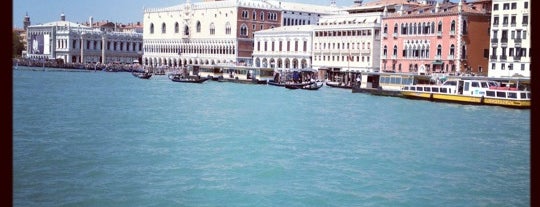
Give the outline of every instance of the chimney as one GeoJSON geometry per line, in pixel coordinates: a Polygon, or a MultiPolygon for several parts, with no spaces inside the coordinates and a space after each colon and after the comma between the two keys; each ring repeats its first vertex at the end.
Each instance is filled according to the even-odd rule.
{"type": "Polygon", "coordinates": [[[60,20],[63,21],[65,21],[65,16],[63,12],[62,13],[60,17],[60,20]]]}

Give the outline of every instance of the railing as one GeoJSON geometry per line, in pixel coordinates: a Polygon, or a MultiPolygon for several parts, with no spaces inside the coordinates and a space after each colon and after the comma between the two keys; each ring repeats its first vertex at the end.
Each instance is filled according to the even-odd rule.
{"type": "Polygon", "coordinates": [[[393,38],[397,38],[397,33],[393,33],[393,38]]]}
{"type": "Polygon", "coordinates": [[[441,58],[442,60],[441,55],[436,55],[435,58],[437,60],[441,60],[441,58]]]}
{"type": "Polygon", "coordinates": [[[395,60],[397,59],[397,55],[392,55],[392,59],[395,60]]]}
{"type": "Polygon", "coordinates": [[[452,60],[454,59],[454,55],[448,55],[447,59],[452,60]]]}
{"type": "Polygon", "coordinates": [[[501,55],[500,58],[500,60],[507,60],[507,56],[505,55],[501,55]]]}
{"type": "Polygon", "coordinates": [[[513,60],[516,62],[522,61],[521,60],[521,56],[513,56],[513,60]]]}
{"type": "Polygon", "coordinates": [[[450,31],[450,35],[453,36],[455,35],[455,31],[450,31]]]}
{"type": "Polygon", "coordinates": [[[442,32],[440,31],[438,31],[437,34],[438,37],[442,37],[442,32]]]}
{"type": "Polygon", "coordinates": [[[497,60],[497,56],[495,55],[491,55],[490,58],[491,61],[496,61],[497,60]]]}

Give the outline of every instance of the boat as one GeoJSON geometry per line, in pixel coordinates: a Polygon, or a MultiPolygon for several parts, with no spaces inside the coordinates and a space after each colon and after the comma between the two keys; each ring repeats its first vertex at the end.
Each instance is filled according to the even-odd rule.
{"type": "Polygon", "coordinates": [[[317,90],[323,86],[325,84],[322,82],[318,81],[314,81],[310,84],[304,85],[303,86],[288,84],[285,85],[285,88],[291,89],[295,89],[312,90],[317,90]]]}
{"type": "Polygon", "coordinates": [[[171,74],[167,77],[169,77],[169,79],[175,82],[193,83],[202,83],[210,79],[206,77],[194,76],[186,76],[179,74],[171,74]]]}
{"type": "Polygon", "coordinates": [[[340,82],[330,81],[326,81],[326,85],[331,87],[340,88],[348,89],[352,89],[352,86],[344,84],[345,83],[340,82]]]}
{"type": "Polygon", "coordinates": [[[315,81],[303,82],[299,83],[291,82],[275,82],[274,80],[270,80],[266,83],[269,85],[271,85],[281,87],[286,87],[290,88],[301,87],[309,85],[315,83],[315,81]]]}
{"type": "Polygon", "coordinates": [[[531,91],[524,89],[518,89],[518,86],[510,86],[512,85],[500,86],[496,81],[479,79],[458,79],[456,80],[446,80],[442,85],[428,85],[424,84],[420,85],[414,85],[404,86],[401,92],[402,96],[406,98],[427,100],[445,102],[452,102],[466,104],[489,105],[526,109],[531,107],[531,91]]]}
{"type": "Polygon", "coordinates": [[[149,79],[152,75],[152,73],[146,72],[132,72],[132,75],[139,78],[144,79],[149,79]]]}

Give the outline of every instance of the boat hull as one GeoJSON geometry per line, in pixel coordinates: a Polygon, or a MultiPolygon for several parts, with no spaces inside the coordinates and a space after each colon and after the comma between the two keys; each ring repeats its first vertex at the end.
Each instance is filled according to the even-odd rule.
{"type": "Polygon", "coordinates": [[[449,102],[466,104],[485,105],[501,106],[515,108],[530,108],[530,100],[513,100],[493,98],[486,97],[480,96],[481,97],[475,96],[469,96],[458,94],[443,94],[423,92],[413,91],[401,91],[402,96],[406,98],[427,100],[441,102],[449,102]]]}

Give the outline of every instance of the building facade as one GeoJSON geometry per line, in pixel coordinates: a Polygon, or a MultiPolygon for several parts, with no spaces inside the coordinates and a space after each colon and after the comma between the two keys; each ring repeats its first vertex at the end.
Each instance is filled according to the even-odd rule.
{"type": "Polygon", "coordinates": [[[313,68],[321,70],[368,72],[379,71],[380,37],[380,33],[382,12],[371,12],[369,13],[364,13],[340,15],[323,16],[320,20],[318,25],[314,28],[313,45],[313,68]]]}
{"type": "Polygon", "coordinates": [[[171,7],[146,9],[144,13],[144,53],[143,64],[158,67],[162,66],[177,67],[194,64],[199,65],[253,65],[254,36],[256,31],[270,29],[282,26],[282,22],[289,22],[293,21],[297,24],[313,24],[324,10],[316,6],[311,8],[306,4],[299,4],[275,1],[242,0],[208,1],[192,3],[188,0],[186,3],[171,7]]]}
{"type": "Polygon", "coordinates": [[[531,44],[530,19],[531,17],[530,0],[493,0],[490,38],[491,42],[490,49],[489,68],[488,77],[508,77],[517,76],[530,77],[531,69],[530,70],[531,58],[530,54],[531,44]]]}
{"type": "Polygon", "coordinates": [[[255,67],[274,68],[275,70],[292,69],[304,69],[312,67],[312,37],[314,25],[302,25],[298,26],[284,26],[255,32],[253,58],[255,67]]]}
{"type": "Polygon", "coordinates": [[[66,21],[63,13],[60,21],[52,22],[40,25],[27,26],[27,50],[26,57],[33,59],[61,59],[66,63],[100,63],[104,64],[111,63],[131,63],[135,60],[139,60],[142,56],[142,33],[105,32],[98,29],[66,21]]]}
{"type": "Polygon", "coordinates": [[[459,3],[446,2],[441,4],[429,5],[414,7],[391,14],[385,14],[382,25],[382,39],[381,67],[383,71],[424,74],[439,73],[457,74],[468,73],[487,76],[488,55],[489,41],[486,37],[489,30],[490,8],[484,1],[466,4],[460,1],[459,3]]]}

